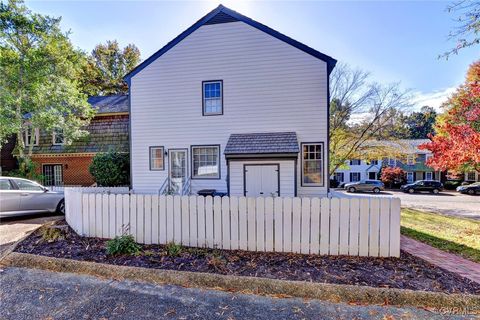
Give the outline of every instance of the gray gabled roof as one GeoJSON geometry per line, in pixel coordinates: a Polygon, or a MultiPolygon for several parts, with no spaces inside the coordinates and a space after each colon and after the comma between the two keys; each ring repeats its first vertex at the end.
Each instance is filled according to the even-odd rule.
{"type": "Polygon", "coordinates": [[[329,75],[336,64],[337,60],[312,48],[289,37],[271,28],[256,21],[241,14],[222,5],[219,6],[206,15],[182,33],[136,67],[126,75],[124,76],[124,80],[130,84],[130,80],[132,77],[176,45],[185,38],[203,25],[207,24],[226,23],[226,22],[241,21],[268,34],[297,48],[327,63],[327,70],[329,75]]]}
{"type": "Polygon", "coordinates": [[[236,134],[231,134],[227,143],[224,153],[226,155],[267,154],[282,154],[297,153],[300,151],[296,134],[295,132],[272,132],[270,133],[258,133],[236,134]]]}

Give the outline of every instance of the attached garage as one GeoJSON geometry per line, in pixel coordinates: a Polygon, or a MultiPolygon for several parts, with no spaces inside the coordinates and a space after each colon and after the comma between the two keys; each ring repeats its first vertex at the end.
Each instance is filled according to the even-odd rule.
{"type": "Polygon", "coordinates": [[[228,175],[227,179],[229,194],[233,196],[263,197],[274,196],[291,197],[296,196],[296,183],[297,161],[299,150],[296,134],[291,132],[282,132],[279,133],[237,134],[231,135],[224,152],[227,161],[228,169],[228,175]]]}

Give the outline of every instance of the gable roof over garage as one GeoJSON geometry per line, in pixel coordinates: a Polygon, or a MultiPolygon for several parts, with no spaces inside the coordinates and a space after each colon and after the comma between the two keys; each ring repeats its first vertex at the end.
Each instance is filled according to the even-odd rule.
{"type": "Polygon", "coordinates": [[[287,36],[271,28],[256,21],[241,14],[222,5],[219,6],[206,15],[166,45],[144,61],[123,78],[129,83],[131,78],[173,47],[203,25],[215,24],[241,21],[266,33],[295,47],[327,63],[327,70],[329,75],[334,68],[337,61],[333,58],[318,51],[287,36]]]}

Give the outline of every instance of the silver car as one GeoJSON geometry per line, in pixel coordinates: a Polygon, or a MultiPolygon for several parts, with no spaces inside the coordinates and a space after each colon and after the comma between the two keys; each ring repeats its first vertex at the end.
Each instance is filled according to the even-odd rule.
{"type": "Polygon", "coordinates": [[[57,192],[51,191],[47,188],[35,182],[26,179],[10,177],[0,177],[0,217],[3,217],[19,215],[25,215],[35,213],[52,212],[56,212],[60,214],[64,214],[65,209],[63,192],[57,192]]]}
{"type": "Polygon", "coordinates": [[[380,181],[376,180],[364,180],[366,181],[361,181],[349,183],[345,184],[345,190],[352,193],[358,191],[370,191],[375,193],[379,193],[384,190],[384,183],[380,181]]]}

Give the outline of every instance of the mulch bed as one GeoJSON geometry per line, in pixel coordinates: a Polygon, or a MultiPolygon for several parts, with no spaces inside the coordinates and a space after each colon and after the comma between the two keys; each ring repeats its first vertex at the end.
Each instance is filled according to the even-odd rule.
{"type": "MultiPolygon", "coordinates": [[[[53,257],[129,266],[186,271],[215,273],[227,275],[250,276],[289,280],[309,281],[313,282],[420,290],[450,293],[459,293],[480,294],[480,284],[476,283],[430,264],[403,251],[400,258],[384,258],[306,255],[286,253],[266,253],[242,251],[190,248],[183,247],[181,253],[176,256],[169,256],[164,245],[142,245],[142,254],[135,256],[108,256],[105,249],[107,240],[95,238],[86,238],[78,236],[71,228],[65,226],[63,239],[50,242],[43,240],[41,231],[34,232],[18,246],[15,251],[53,257]]],[[[56,224],[63,225],[65,221],[60,221],[56,224]]]]}

